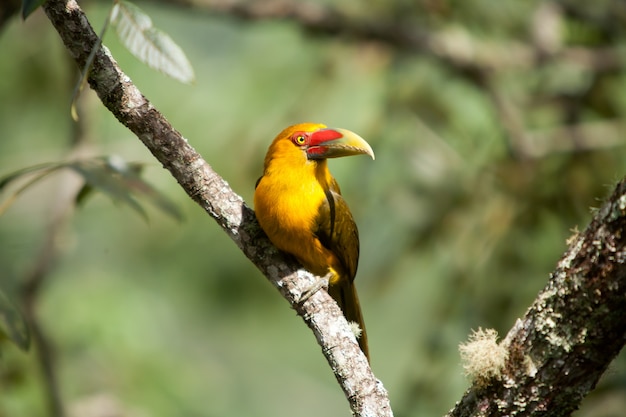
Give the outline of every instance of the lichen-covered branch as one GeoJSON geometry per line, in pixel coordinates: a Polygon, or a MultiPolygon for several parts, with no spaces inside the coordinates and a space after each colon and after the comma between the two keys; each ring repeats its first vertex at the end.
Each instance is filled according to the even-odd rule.
{"type": "MultiPolygon", "coordinates": [[[[215,219],[247,256],[274,284],[313,331],[356,416],[392,416],[386,391],[373,374],[338,306],[325,291],[319,291],[302,303],[298,302],[302,293],[318,279],[279,253],[260,230],[253,212],[244,202],[152,105],[122,71],[105,47],[100,47],[96,54],[88,79],[90,86],[119,121],[131,130],[174,177],[188,194],[215,219]]],[[[54,26],[79,68],[83,67],[98,38],[83,12],[74,0],[48,0],[43,7],[46,14],[54,26]]]]}
{"type": "Polygon", "coordinates": [[[600,377],[626,342],[626,179],[620,182],[609,199],[597,212],[587,230],[570,238],[570,247],[559,262],[548,283],[523,318],[518,321],[500,345],[509,351],[504,367],[498,378],[474,384],[448,416],[452,417],[520,415],[567,416],[577,409],[583,397],[594,388],[600,377]]]}

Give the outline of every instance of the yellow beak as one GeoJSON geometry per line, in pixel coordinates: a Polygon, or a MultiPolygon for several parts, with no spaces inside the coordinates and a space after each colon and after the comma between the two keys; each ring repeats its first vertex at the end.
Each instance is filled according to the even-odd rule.
{"type": "Polygon", "coordinates": [[[306,151],[308,159],[321,159],[341,157],[362,154],[366,154],[375,159],[374,153],[370,145],[361,137],[355,133],[346,129],[334,128],[323,128],[312,133],[306,151]]]}

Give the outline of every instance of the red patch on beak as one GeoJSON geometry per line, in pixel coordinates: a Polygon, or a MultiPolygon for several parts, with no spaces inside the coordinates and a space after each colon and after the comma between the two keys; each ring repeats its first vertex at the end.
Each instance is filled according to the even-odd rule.
{"type": "Polygon", "coordinates": [[[332,129],[326,129],[321,129],[312,133],[310,139],[309,146],[313,146],[322,145],[326,142],[342,138],[344,136],[340,133],[332,129]]]}

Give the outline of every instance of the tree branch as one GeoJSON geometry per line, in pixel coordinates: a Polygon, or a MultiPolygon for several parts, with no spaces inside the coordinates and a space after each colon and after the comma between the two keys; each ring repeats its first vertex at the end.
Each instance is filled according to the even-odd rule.
{"type": "Polygon", "coordinates": [[[156,0],[163,3],[203,10],[209,13],[227,16],[243,21],[280,20],[294,22],[303,30],[311,34],[322,36],[332,36],[341,35],[361,41],[374,41],[387,45],[396,50],[431,56],[450,68],[460,72],[493,71],[532,69],[546,59],[571,63],[586,67],[595,72],[620,71],[624,66],[618,50],[611,47],[599,48],[570,47],[558,42],[547,51],[538,39],[538,45],[530,45],[522,41],[508,40],[495,42],[477,38],[471,33],[456,26],[452,28],[444,26],[437,29],[425,28],[375,16],[371,19],[355,18],[343,14],[335,9],[310,2],[300,2],[289,0],[267,0],[260,2],[236,0],[156,0]]]}
{"type": "MultiPolygon", "coordinates": [[[[613,46],[593,47],[569,46],[562,38],[562,11],[552,1],[539,6],[534,15],[532,25],[533,34],[532,41],[510,39],[488,40],[456,25],[443,25],[425,28],[379,17],[369,18],[354,18],[340,12],[333,8],[308,2],[298,2],[290,0],[267,0],[260,2],[236,0],[156,0],[164,3],[187,7],[247,22],[266,20],[278,20],[296,23],[300,29],[314,36],[339,36],[363,42],[376,42],[387,46],[397,52],[406,52],[419,56],[428,56],[481,89],[486,88],[494,109],[502,121],[503,129],[509,139],[508,148],[511,156],[519,158],[539,158],[554,150],[574,150],[590,147],[576,143],[577,137],[568,133],[577,133],[578,129],[568,129],[557,131],[553,137],[545,133],[541,135],[541,145],[528,130],[524,116],[529,108],[518,110],[506,92],[496,88],[494,77],[498,74],[519,71],[532,71],[547,67],[551,63],[564,64],[597,75],[623,71],[624,63],[618,49],[613,46]]],[[[621,141],[603,140],[603,146],[614,146],[621,141]]]]}
{"type": "Polygon", "coordinates": [[[452,417],[520,415],[567,416],[577,409],[583,397],[594,388],[600,377],[626,342],[626,178],[620,182],[607,202],[599,209],[591,223],[584,232],[571,238],[569,248],[559,262],[549,282],[522,319],[518,321],[501,344],[508,350],[508,359],[503,370],[502,377],[487,384],[474,384],[448,416],[452,417]]]}
{"type": "MultiPolygon", "coordinates": [[[[21,281],[21,295],[23,310],[31,331],[34,346],[42,376],[43,390],[47,399],[49,417],[62,417],[66,414],[60,391],[55,348],[39,318],[37,308],[41,300],[42,290],[63,253],[59,241],[74,211],[76,203],[76,197],[84,183],[80,177],[71,172],[61,172],[59,176],[55,201],[50,208],[48,224],[37,256],[33,261],[32,267],[24,276],[21,281]]],[[[68,159],[79,159],[87,154],[85,129],[86,119],[82,117],[77,121],[73,123],[69,141],[70,146],[68,159]]],[[[82,115],[82,108],[83,100],[76,100],[77,109],[82,115]]],[[[70,72],[68,79],[74,79],[74,72],[70,72]]],[[[68,84],[72,89],[74,84],[68,84]]]]}
{"type": "MultiPolygon", "coordinates": [[[[217,221],[244,253],[277,288],[313,331],[350,404],[352,411],[359,416],[392,416],[387,394],[383,386],[374,376],[349,327],[338,306],[325,291],[319,291],[303,303],[299,303],[300,295],[319,278],[303,270],[293,261],[285,257],[273,247],[258,225],[254,213],[229,186],[201,157],[189,144],[152,105],[121,70],[106,48],[101,46],[96,54],[88,79],[90,86],[119,121],[132,131],[175,178],[187,193],[193,199],[217,221]]],[[[60,35],[66,47],[76,62],[82,69],[98,37],[75,0],[48,0],[43,7],[46,14],[60,35]]]]}

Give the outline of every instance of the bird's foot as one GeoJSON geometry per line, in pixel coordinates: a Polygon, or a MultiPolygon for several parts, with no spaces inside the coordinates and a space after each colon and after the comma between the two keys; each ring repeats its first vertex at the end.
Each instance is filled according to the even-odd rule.
{"type": "Polygon", "coordinates": [[[319,279],[310,287],[305,290],[302,294],[298,302],[303,303],[321,289],[323,288],[328,291],[329,281],[333,274],[329,272],[329,273],[323,277],[319,279]]]}

